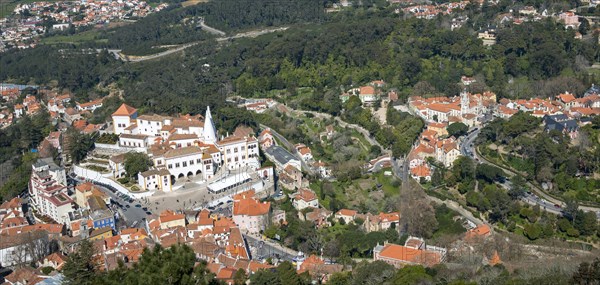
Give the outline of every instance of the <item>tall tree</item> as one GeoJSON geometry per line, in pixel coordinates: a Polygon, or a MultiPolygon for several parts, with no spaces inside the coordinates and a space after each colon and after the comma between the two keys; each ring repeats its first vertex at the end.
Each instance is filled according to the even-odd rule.
{"type": "Polygon", "coordinates": [[[90,240],[85,239],[81,241],[77,250],[69,255],[63,269],[63,273],[65,277],[64,282],[67,285],[93,285],[96,274],[96,267],[93,260],[94,250],[93,245],[90,240]]]}
{"type": "Polygon", "coordinates": [[[146,154],[139,152],[130,152],[125,155],[124,160],[124,167],[126,172],[129,177],[136,178],[138,173],[146,171],[153,165],[151,159],[146,154]]]}

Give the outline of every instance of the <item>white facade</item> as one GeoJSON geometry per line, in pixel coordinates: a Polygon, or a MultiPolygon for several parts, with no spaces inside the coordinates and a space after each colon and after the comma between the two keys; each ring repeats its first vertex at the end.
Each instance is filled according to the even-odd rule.
{"type": "Polygon", "coordinates": [[[121,134],[119,137],[119,145],[121,146],[128,147],[132,147],[143,148],[148,147],[151,140],[149,140],[147,136],[143,135],[125,134],[121,134]]]}
{"type": "Polygon", "coordinates": [[[150,170],[142,173],[138,173],[138,183],[142,189],[148,191],[159,190],[165,192],[172,192],[171,174],[165,169],[160,170],[150,170]]]}
{"type": "Polygon", "coordinates": [[[223,165],[230,169],[235,169],[249,165],[252,165],[258,163],[259,149],[258,143],[256,139],[252,137],[248,138],[247,137],[241,138],[232,137],[217,142],[217,146],[222,155],[223,165]]]}
{"type": "Polygon", "coordinates": [[[66,180],[66,176],[64,168],[59,167],[50,159],[41,159],[32,165],[32,173],[29,184],[29,192],[33,205],[40,214],[45,215],[53,219],[59,223],[66,223],[68,220],[68,213],[72,211],[72,206],[73,200],[67,195],[66,180]]]}

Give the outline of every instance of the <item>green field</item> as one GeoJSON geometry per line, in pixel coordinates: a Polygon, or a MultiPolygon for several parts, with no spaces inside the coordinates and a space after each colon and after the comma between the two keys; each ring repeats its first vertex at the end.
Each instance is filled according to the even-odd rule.
{"type": "Polygon", "coordinates": [[[59,35],[42,38],[41,43],[51,45],[56,44],[67,43],[76,44],[93,41],[100,42],[107,42],[107,39],[95,39],[100,34],[98,30],[89,30],[83,32],[68,36],[64,35],[59,35]]]}

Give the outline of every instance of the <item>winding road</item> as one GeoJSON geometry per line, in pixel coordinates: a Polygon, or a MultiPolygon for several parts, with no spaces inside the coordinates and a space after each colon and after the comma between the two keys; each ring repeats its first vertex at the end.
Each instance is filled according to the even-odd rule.
{"type": "MultiPolygon", "coordinates": [[[[537,186],[527,181],[527,185],[532,192],[525,195],[522,199],[525,202],[534,205],[539,205],[542,210],[556,214],[562,214],[562,210],[561,206],[564,205],[564,202],[549,195],[543,191],[537,186]]],[[[487,160],[483,157],[479,155],[475,147],[474,142],[480,130],[476,128],[476,130],[468,134],[461,145],[460,148],[461,155],[473,158],[473,159],[479,163],[483,163],[495,166],[501,168],[510,177],[505,182],[500,185],[506,189],[509,189],[511,184],[509,179],[518,174],[513,171],[503,166],[495,164],[487,160]]],[[[579,206],[579,209],[586,211],[591,211],[596,213],[597,219],[600,219],[600,208],[587,206],[579,206]]]]}
{"type": "MultiPolygon", "coordinates": [[[[118,50],[110,50],[111,53],[115,54],[115,58],[116,57],[124,61],[131,62],[139,62],[156,59],[162,57],[175,53],[182,51],[188,48],[204,42],[203,40],[195,42],[184,44],[172,49],[167,50],[156,54],[144,56],[129,56],[122,53],[118,50]]],[[[221,42],[228,41],[234,39],[248,37],[255,37],[266,34],[280,31],[284,31],[288,29],[288,27],[280,27],[276,28],[255,30],[247,32],[239,33],[235,35],[227,37],[221,37],[216,39],[217,42],[221,42]]],[[[209,27],[215,33],[224,35],[224,32],[209,27]]],[[[202,21],[201,25],[204,30],[210,31],[206,27],[202,21]]]]}

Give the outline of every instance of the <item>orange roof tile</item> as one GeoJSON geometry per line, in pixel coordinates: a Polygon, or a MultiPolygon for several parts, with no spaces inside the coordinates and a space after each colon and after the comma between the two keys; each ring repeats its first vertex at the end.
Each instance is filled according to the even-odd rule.
{"type": "Polygon", "coordinates": [[[473,239],[477,237],[486,237],[490,235],[491,231],[489,226],[485,224],[482,224],[468,231],[465,235],[465,240],[469,240],[473,239]]]}
{"type": "Polygon", "coordinates": [[[137,109],[134,108],[129,106],[128,105],[123,103],[112,115],[113,116],[130,116],[137,112],[137,109]]]}
{"type": "Polygon", "coordinates": [[[170,210],[166,210],[162,212],[161,213],[159,217],[160,221],[160,223],[164,223],[173,221],[178,220],[183,220],[185,219],[185,215],[183,214],[177,214],[174,212],[170,210]]]}
{"type": "Polygon", "coordinates": [[[234,202],[233,209],[233,215],[239,215],[256,216],[265,215],[269,212],[270,208],[270,202],[265,202],[261,203],[261,202],[253,198],[242,199],[234,202]]]}
{"type": "Polygon", "coordinates": [[[379,254],[382,257],[393,259],[410,263],[414,263],[419,264],[430,267],[440,263],[442,257],[440,253],[426,250],[422,250],[403,246],[394,244],[386,244],[379,254]]]}
{"type": "Polygon", "coordinates": [[[345,209],[341,209],[336,213],[340,215],[354,217],[358,212],[355,210],[345,209]]]}

